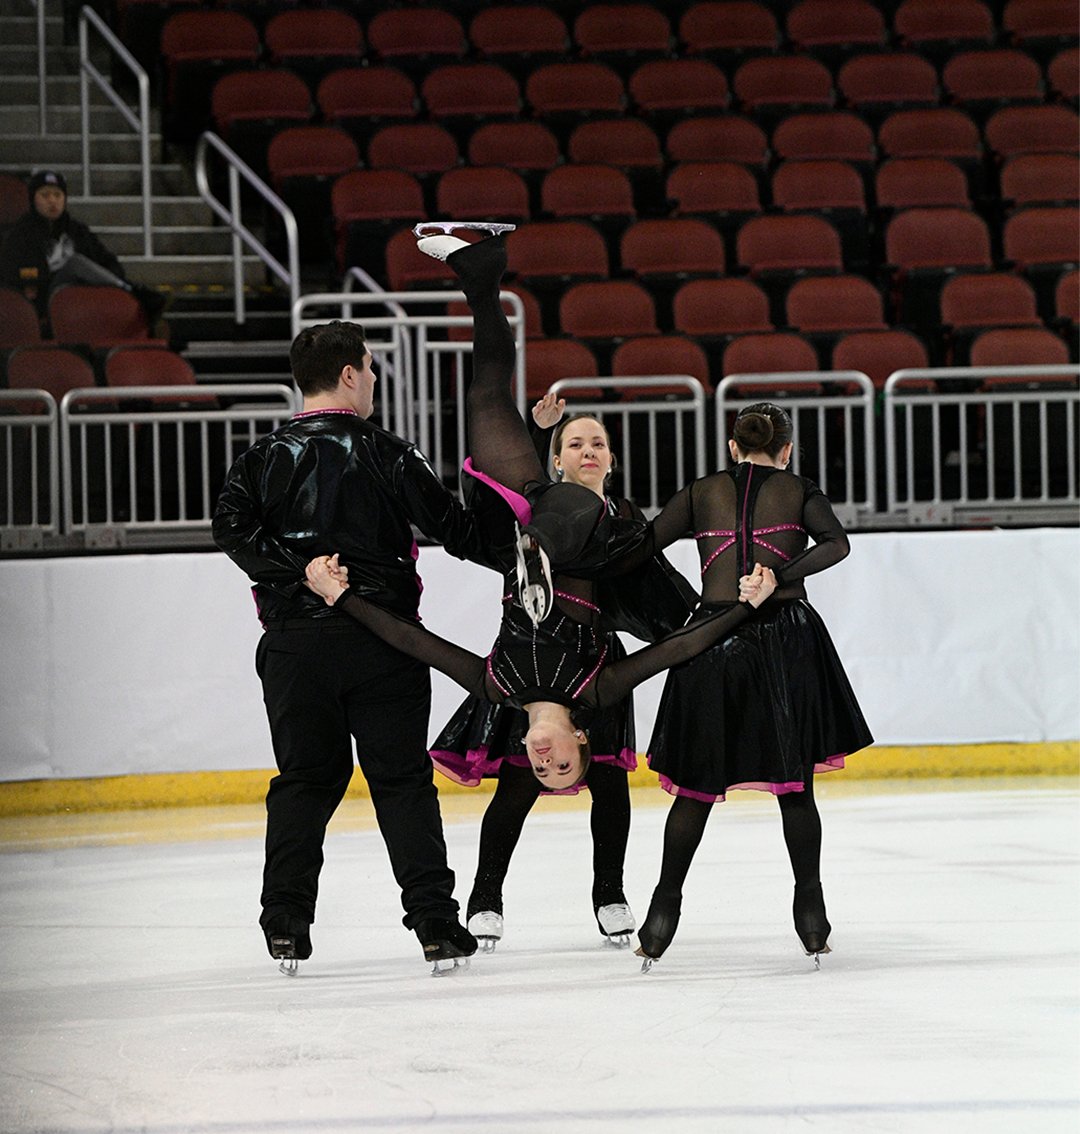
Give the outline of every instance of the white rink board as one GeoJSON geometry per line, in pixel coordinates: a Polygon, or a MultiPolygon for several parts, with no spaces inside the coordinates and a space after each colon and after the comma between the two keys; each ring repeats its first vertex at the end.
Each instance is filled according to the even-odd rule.
{"type": "MultiPolygon", "coordinates": [[[[0,561],[0,781],[73,778],[140,773],[259,769],[273,764],[253,654],[260,631],[244,575],[220,553],[185,553],[0,561]]],[[[826,620],[878,743],[893,745],[1059,741],[1080,738],[1080,532],[1074,529],[1029,529],[1017,531],[877,533],[852,536],[852,554],[842,565],[807,581],[811,600],[826,620]]],[[[419,555],[425,590],[421,610],[427,626],[481,653],[489,651],[498,620],[499,578],[429,547],[419,555]]],[[[655,678],[636,693],[639,750],[645,749],[663,678],[655,678]]],[[[432,719],[433,736],[461,700],[458,688],[435,673],[432,719]]],[[[668,554],[693,582],[697,576],[696,549],[685,541],[668,554]]]]}

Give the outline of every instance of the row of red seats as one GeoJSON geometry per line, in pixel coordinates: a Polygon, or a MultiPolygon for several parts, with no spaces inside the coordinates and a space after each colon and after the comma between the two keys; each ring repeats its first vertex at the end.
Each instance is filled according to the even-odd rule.
{"type": "MultiPolygon", "coordinates": [[[[866,374],[879,390],[889,375],[899,369],[928,368],[932,363],[925,343],[919,336],[905,329],[893,328],[838,335],[822,353],[806,335],[784,331],[748,333],[714,349],[695,338],[675,333],[622,339],[615,347],[608,363],[601,365],[594,347],[574,338],[536,339],[526,343],[526,381],[528,398],[540,398],[555,381],[570,378],[594,378],[606,373],[627,377],[656,377],[664,375],[690,375],[709,388],[728,375],[852,370],[866,374]]],[[[1044,328],[986,330],[974,339],[968,361],[971,366],[1033,365],[1069,365],[1068,348],[1061,338],[1044,328]]],[[[822,392],[822,386],[800,385],[780,379],[768,387],[756,386],[756,392],[773,394],[822,392]]],[[[659,384],[645,388],[652,395],[670,388],[659,384]]],[[[1075,386],[1076,377],[1063,373],[1061,382],[1075,386]]],[[[577,396],[595,395],[600,390],[586,387],[577,396]]]]}
{"type": "MultiPolygon", "coordinates": [[[[705,56],[717,53],[776,52],[784,48],[806,52],[878,48],[897,45],[927,52],[938,45],[1038,44],[1080,34],[1076,8],[1067,0],[1009,0],[998,28],[992,9],[980,0],[904,0],[893,14],[891,30],[881,9],[865,0],[805,0],[787,13],[784,36],[770,7],[757,3],[697,3],[681,14],[675,27],[663,9],[643,3],[593,4],[577,12],[571,24],[549,5],[494,5],[476,14],[467,28],[454,12],[435,6],[381,10],[372,15],[364,29],[354,16],[331,8],[276,11],[267,22],[262,37],[271,59],[301,59],[321,54],[359,57],[366,52],[380,62],[464,58],[510,60],[526,57],[625,59],[631,63],[648,56],[705,56]]],[[[231,31],[224,19],[217,25],[205,19],[201,35],[227,37],[231,31]]],[[[129,2],[120,5],[121,28],[138,5],[129,2]]],[[[238,12],[210,13],[234,17],[238,12]]]]}
{"type": "MultiPolygon", "coordinates": [[[[147,386],[160,387],[194,386],[196,377],[189,363],[178,354],[165,347],[148,345],[115,346],[105,351],[97,362],[84,351],[68,346],[37,344],[17,347],[7,355],[5,368],[7,388],[13,390],[46,390],[58,404],[69,391],[100,387],[119,389],[147,386]]],[[[0,413],[41,413],[41,402],[27,401],[0,402],[0,413]]],[[[211,405],[216,401],[209,395],[182,395],[182,405],[211,405]]],[[[151,398],[153,405],[177,405],[177,396],[151,398]]],[[[105,402],[94,401],[96,408],[104,408],[105,402]]]]}

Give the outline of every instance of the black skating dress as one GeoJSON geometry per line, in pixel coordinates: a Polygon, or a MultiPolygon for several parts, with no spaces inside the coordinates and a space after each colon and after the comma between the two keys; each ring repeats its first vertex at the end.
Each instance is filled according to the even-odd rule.
{"type": "MultiPolygon", "coordinates": [[[[605,662],[615,662],[627,656],[616,630],[623,629],[649,643],[684,625],[699,597],[661,554],[628,575],[599,582],[585,594],[570,592],[569,586],[582,593],[582,580],[557,579],[556,592],[561,612],[579,610],[589,622],[596,622],[597,643],[606,651],[605,662]]],[[[431,746],[431,756],[436,768],[451,780],[472,787],[485,778],[496,777],[503,761],[522,768],[530,767],[523,740],[529,726],[527,715],[507,704],[495,704],[485,698],[470,696],[463,701],[431,746]]],[[[632,694],[621,702],[591,713],[588,731],[592,762],[608,764],[629,771],[637,767],[637,748],[632,694]]],[[[640,519],[641,513],[629,500],[605,498],[609,515],[640,519]]],[[[584,783],[558,791],[562,794],[576,794],[588,784],[584,783]]],[[[504,608],[511,606],[513,586],[505,587],[504,608]]]]}
{"type": "Polygon", "coordinates": [[[689,533],[697,540],[702,568],[703,602],[695,619],[728,609],[737,598],[739,577],[751,571],[756,561],[775,570],[779,587],[754,619],[741,625],[731,637],[668,673],[648,753],[648,762],[668,792],[714,802],[732,788],[757,788],[778,794],[801,790],[812,772],[843,767],[845,756],[871,744],[873,739],[825,625],[807,601],[802,579],[842,560],[849,552],[848,540],[826,497],[811,481],[781,469],[747,462],[696,481],[676,495],[655,522],[661,546],[689,533]]]}

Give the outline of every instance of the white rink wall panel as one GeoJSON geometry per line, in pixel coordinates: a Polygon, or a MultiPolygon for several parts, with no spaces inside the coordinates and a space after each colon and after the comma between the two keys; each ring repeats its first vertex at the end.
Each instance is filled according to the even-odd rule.
{"type": "MultiPolygon", "coordinates": [[[[226,557],[216,552],[13,560],[0,561],[0,781],[267,768],[273,763],[253,655],[260,631],[246,579],[226,557]]],[[[808,581],[809,596],[827,623],[879,744],[925,745],[1074,740],[1080,735],[1080,532],[1074,529],[1029,529],[1016,531],[879,533],[852,536],[852,554],[843,564],[808,581]]],[[[421,612],[428,627],[485,654],[497,627],[500,580],[495,574],[451,558],[438,548],[424,548],[419,563],[425,584],[421,612]]],[[[637,691],[638,749],[645,750],[662,683],[657,677],[637,691]]],[[[447,678],[433,674],[432,735],[464,696],[447,678]]],[[[692,581],[697,579],[697,552],[688,540],[668,553],[692,581]]]]}

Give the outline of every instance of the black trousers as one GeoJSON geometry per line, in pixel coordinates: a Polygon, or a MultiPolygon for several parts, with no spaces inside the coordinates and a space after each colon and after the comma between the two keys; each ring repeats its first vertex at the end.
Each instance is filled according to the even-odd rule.
{"type": "Polygon", "coordinates": [[[271,780],[267,796],[266,855],[262,895],[263,921],[282,912],[313,922],[326,826],[345,793],[353,771],[353,739],[359,764],[367,781],[378,822],[402,896],[403,924],[410,929],[427,917],[455,917],[459,908],[453,897],[454,875],[448,866],[437,793],[426,742],[430,707],[429,669],[382,642],[362,626],[333,619],[300,629],[267,629],[259,643],[256,656],[279,774],[271,780]]]}

